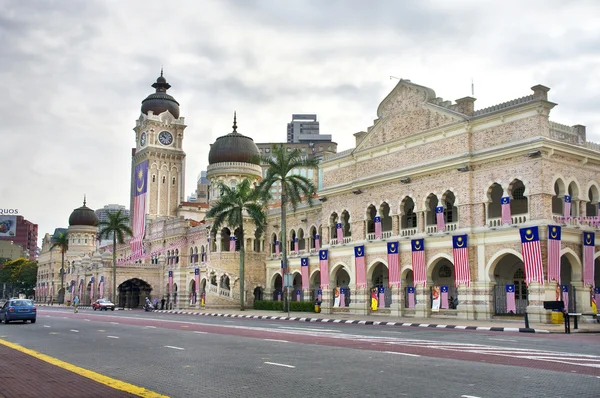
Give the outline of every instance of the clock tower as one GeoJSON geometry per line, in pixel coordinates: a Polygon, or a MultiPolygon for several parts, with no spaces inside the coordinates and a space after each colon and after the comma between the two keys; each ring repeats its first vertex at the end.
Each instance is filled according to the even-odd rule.
{"type": "Polygon", "coordinates": [[[131,188],[131,212],[134,213],[134,197],[136,193],[136,168],[146,162],[148,168],[146,176],[147,184],[145,205],[148,218],[153,219],[160,217],[175,217],[180,204],[184,199],[185,189],[184,185],[185,177],[185,153],[182,147],[184,132],[186,127],[184,117],[180,117],[179,103],[166,91],[172,86],[164,79],[163,70],[152,87],[157,91],[142,101],[141,112],[134,128],[136,145],[132,150],[131,188]]]}

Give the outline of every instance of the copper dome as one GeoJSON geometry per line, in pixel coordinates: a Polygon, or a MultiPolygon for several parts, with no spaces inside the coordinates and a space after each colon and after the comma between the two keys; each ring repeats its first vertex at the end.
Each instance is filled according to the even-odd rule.
{"type": "Polygon", "coordinates": [[[83,206],[74,210],[71,214],[69,218],[69,226],[90,226],[97,227],[99,223],[99,219],[93,210],[87,207],[85,199],[84,198],[83,206]]]}
{"type": "Polygon", "coordinates": [[[238,162],[249,163],[259,165],[260,163],[260,153],[258,148],[252,138],[243,135],[238,133],[237,130],[236,116],[234,114],[234,123],[232,133],[219,137],[211,146],[209,154],[209,165],[226,162],[238,162]]]}
{"type": "Polygon", "coordinates": [[[149,111],[153,111],[154,115],[158,115],[166,111],[168,111],[178,120],[180,112],[179,108],[179,104],[173,97],[165,92],[171,87],[166,81],[163,75],[163,71],[161,69],[161,74],[157,79],[157,81],[151,86],[157,90],[142,101],[141,112],[147,115],[149,111]]]}

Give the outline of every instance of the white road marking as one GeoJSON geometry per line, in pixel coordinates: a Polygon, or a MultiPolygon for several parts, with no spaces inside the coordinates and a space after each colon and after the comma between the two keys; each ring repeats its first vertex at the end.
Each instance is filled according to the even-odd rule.
{"type": "Polygon", "coordinates": [[[52,326],[47,325],[43,325],[44,328],[49,328],[52,326]]]}
{"type": "Polygon", "coordinates": [[[266,364],[277,366],[289,368],[295,368],[295,366],[284,364],[277,363],[271,362],[263,362],[266,364]]]}
{"type": "Polygon", "coordinates": [[[480,397],[468,395],[461,395],[461,398],[480,398],[480,397]]]}
{"type": "Polygon", "coordinates": [[[421,355],[406,353],[399,352],[387,351],[383,351],[386,353],[390,354],[401,355],[415,357],[420,357],[421,355]]]}
{"type": "Polygon", "coordinates": [[[489,338],[489,340],[498,341],[516,342],[517,342],[517,340],[509,339],[493,338],[489,338]]]}
{"type": "Polygon", "coordinates": [[[156,326],[144,326],[147,328],[156,328],[156,326]]]}
{"type": "Polygon", "coordinates": [[[119,337],[117,336],[107,336],[107,338],[119,339],[119,337]]]}
{"type": "Polygon", "coordinates": [[[289,342],[285,340],[271,339],[263,339],[263,341],[279,342],[285,343],[289,342]]]}
{"type": "Polygon", "coordinates": [[[168,348],[170,348],[178,350],[184,350],[185,348],[178,347],[167,345],[163,347],[168,348]]]}
{"type": "Polygon", "coordinates": [[[79,333],[79,331],[77,330],[71,329],[70,331],[72,332],[79,333]]]}
{"type": "Polygon", "coordinates": [[[111,322],[109,323],[117,325],[120,323],[116,322],[111,322]]]}
{"type": "Polygon", "coordinates": [[[201,331],[194,331],[194,333],[199,334],[207,334],[207,332],[201,331]]]}
{"type": "Polygon", "coordinates": [[[277,328],[280,329],[296,330],[303,331],[312,331],[331,332],[338,332],[338,330],[331,329],[315,328],[309,328],[295,327],[291,327],[281,326],[277,328]]]}
{"type": "Polygon", "coordinates": [[[84,321],[88,321],[89,323],[90,319],[84,319],[84,321]]]}

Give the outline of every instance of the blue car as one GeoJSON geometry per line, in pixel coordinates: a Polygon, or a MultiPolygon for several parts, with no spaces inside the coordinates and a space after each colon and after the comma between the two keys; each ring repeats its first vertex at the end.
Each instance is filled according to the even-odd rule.
{"type": "Polygon", "coordinates": [[[2,307],[0,310],[0,322],[3,321],[7,324],[12,321],[19,320],[23,321],[25,324],[29,319],[32,323],[36,323],[36,318],[37,310],[35,306],[31,300],[25,299],[9,299],[2,307]]]}

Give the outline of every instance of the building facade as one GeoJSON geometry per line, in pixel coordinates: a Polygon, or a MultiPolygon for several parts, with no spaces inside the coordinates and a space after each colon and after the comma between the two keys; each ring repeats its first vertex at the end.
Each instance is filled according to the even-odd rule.
{"type": "Polygon", "coordinates": [[[332,135],[320,134],[320,128],[316,114],[292,114],[292,121],[287,124],[287,144],[296,143],[303,143],[307,144],[332,140],[332,135]]]}

